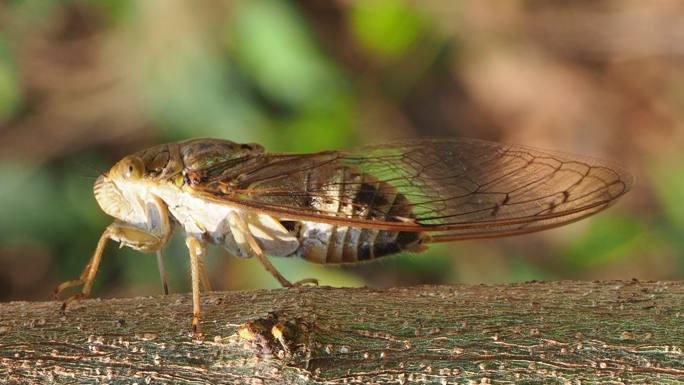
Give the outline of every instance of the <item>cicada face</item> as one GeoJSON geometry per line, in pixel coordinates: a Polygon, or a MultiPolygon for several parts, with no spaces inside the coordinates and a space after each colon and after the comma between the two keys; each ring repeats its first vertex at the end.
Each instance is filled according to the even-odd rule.
{"type": "Polygon", "coordinates": [[[145,166],[141,158],[133,155],[124,158],[113,166],[108,172],[100,176],[96,181],[94,187],[94,192],[97,202],[105,213],[124,222],[136,225],[144,224],[147,220],[143,204],[144,200],[146,183],[145,172],[145,166]]]}
{"type": "Polygon", "coordinates": [[[154,201],[152,190],[161,185],[172,188],[181,184],[176,182],[182,175],[183,163],[178,151],[178,144],[172,143],[157,146],[126,156],[114,165],[110,170],[99,177],[96,181],[94,187],[94,192],[97,202],[105,213],[123,222],[142,228],[151,228],[149,202],[154,201]]]}

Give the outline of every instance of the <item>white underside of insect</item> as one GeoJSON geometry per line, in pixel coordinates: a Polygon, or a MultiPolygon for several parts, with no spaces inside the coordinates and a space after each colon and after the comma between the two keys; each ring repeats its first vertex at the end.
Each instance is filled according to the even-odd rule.
{"type": "MultiPolygon", "coordinates": [[[[242,219],[265,253],[274,256],[287,256],[295,253],[299,246],[299,241],[283,227],[281,223],[269,215],[264,214],[244,212],[240,209],[216,202],[209,202],[190,193],[180,191],[174,186],[157,186],[148,193],[154,202],[156,196],[164,202],[170,213],[184,230],[187,235],[206,240],[214,244],[222,246],[232,255],[239,257],[249,257],[253,256],[245,236],[234,219],[236,216],[242,219]]],[[[147,223],[154,224],[154,220],[148,217],[147,223]]]]}

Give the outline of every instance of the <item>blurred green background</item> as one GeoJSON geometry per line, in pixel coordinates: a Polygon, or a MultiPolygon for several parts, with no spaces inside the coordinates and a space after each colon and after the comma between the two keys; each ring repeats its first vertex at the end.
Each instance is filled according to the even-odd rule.
{"type": "MultiPolygon", "coordinates": [[[[275,0],[188,2],[164,0],[18,1],[0,2],[0,299],[48,299],[56,283],[77,277],[110,219],[99,209],[92,195],[93,180],[123,155],[160,142],[205,136],[260,143],[274,151],[316,151],[418,136],[463,136],[528,145],[615,160],[636,175],[635,188],[614,207],[592,218],[558,229],[524,236],[432,246],[427,253],[389,258],[361,266],[323,267],[292,259],[273,260],[290,280],[317,276],[322,284],[381,287],[425,283],[484,283],[547,279],[684,279],[684,48],[684,7],[681,2],[599,1],[554,2],[521,0],[423,1],[283,1],[275,0]]],[[[146,295],[160,293],[155,257],[109,245],[95,287],[95,296],[146,295]]],[[[214,247],[206,258],[215,289],[240,289],[278,286],[255,260],[239,260],[214,247]]],[[[166,252],[172,292],[189,290],[188,258],[181,237],[176,237],[166,252]]]]}

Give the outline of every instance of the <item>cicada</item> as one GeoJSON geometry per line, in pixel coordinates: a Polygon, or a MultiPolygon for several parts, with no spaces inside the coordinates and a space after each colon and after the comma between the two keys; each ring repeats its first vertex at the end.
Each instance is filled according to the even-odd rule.
{"type": "Polygon", "coordinates": [[[520,146],[468,139],[416,139],[343,151],[327,151],[303,154],[269,153],[259,144],[242,144],[220,139],[194,139],[155,146],[125,157],[97,179],[94,186],[95,197],[103,211],[115,219],[104,231],[90,260],[78,279],[62,283],[56,289],[56,295],[68,287],[82,285],[81,293],[67,299],[64,304],[90,294],[105,245],[110,239],[137,250],[160,253],[177,227],[184,231],[190,258],[193,307],[192,328],[196,332],[200,318],[200,283],[210,289],[202,261],[208,244],[219,245],[236,257],[256,257],[283,286],[294,286],[269,263],[268,255],[278,257],[301,257],[311,262],[325,264],[357,263],[403,252],[421,252],[431,243],[514,235],[552,228],[584,218],[609,206],[629,189],[632,177],[619,167],[601,160],[520,146]]]}

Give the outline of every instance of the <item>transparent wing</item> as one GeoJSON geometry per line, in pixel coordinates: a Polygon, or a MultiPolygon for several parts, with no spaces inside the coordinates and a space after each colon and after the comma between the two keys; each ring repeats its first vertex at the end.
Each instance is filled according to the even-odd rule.
{"type": "Polygon", "coordinates": [[[195,188],[217,199],[284,218],[332,223],[399,231],[432,231],[436,240],[499,236],[539,230],[571,222],[604,209],[629,189],[633,178],[619,167],[600,160],[519,146],[467,139],[418,139],[384,145],[363,147],[353,150],[294,155],[269,155],[257,165],[230,175],[219,175],[195,188]]]}

